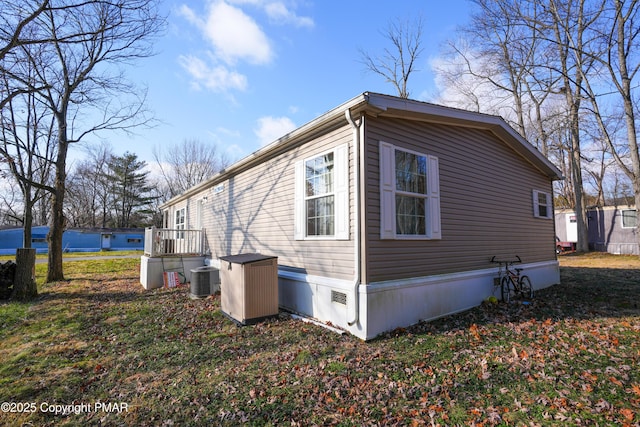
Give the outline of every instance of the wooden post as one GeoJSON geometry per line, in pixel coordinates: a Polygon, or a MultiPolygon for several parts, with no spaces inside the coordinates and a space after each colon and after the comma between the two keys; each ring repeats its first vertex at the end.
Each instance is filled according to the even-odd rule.
{"type": "Polygon", "coordinates": [[[12,298],[20,300],[29,300],[34,298],[38,295],[37,291],[37,287],[35,279],[35,266],[36,250],[33,248],[18,248],[16,252],[16,270],[13,289],[12,298]]]}

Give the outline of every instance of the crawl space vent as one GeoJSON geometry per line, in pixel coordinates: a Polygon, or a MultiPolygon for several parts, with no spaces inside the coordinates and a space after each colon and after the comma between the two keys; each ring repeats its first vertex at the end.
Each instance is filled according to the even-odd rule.
{"type": "Polygon", "coordinates": [[[347,296],[345,293],[339,292],[332,290],[331,293],[331,301],[334,302],[344,305],[348,304],[347,303],[347,296]]]}

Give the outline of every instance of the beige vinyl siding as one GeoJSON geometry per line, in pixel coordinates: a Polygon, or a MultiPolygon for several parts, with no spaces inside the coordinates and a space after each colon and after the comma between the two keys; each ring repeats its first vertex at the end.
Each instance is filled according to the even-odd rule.
{"type": "Polygon", "coordinates": [[[366,222],[366,280],[370,282],[465,271],[492,267],[488,260],[494,255],[504,258],[519,255],[526,263],[555,259],[553,220],[533,218],[532,189],[552,193],[551,181],[488,131],[396,119],[367,118],[366,132],[366,158],[367,170],[366,191],[367,199],[366,222]],[[442,240],[380,240],[380,200],[378,144],[380,140],[414,151],[437,156],[439,160],[442,240]]]}
{"type": "Polygon", "coordinates": [[[319,239],[315,240],[294,240],[295,162],[317,155],[342,144],[349,144],[349,172],[352,180],[353,158],[351,141],[352,133],[349,127],[343,126],[291,150],[269,159],[220,183],[215,183],[208,189],[192,198],[194,221],[195,217],[195,198],[206,194],[208,200],[204,205],[203,224],[206,230],[206,239],[213,258],[229,255],[257,252],[278,257],[278,265],[291,268],[306,274],[343,279],[350,279],[353,275],[353,196],[352,189],[349,196],[350,240],[319,239]],[[222,184],[225,188],[219,192],[212,191],[216,186],[222,184]]]}

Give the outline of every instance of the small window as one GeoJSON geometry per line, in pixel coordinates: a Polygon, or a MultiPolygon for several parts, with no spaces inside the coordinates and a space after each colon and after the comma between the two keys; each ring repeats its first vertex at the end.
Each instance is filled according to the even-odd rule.
{"type": "Polygon", "coordinates": [[[637,226],[637,211],[635,210],[630,209],[626,210],[622,210],[621,212],[622,222],[622,227],[625,228],[636,228],[637,226]]]}
{"type": "Polygon", "coordinates": [[[169,217],[169,212],[170,211],[166,210],[162,212],[162,222],[163,228],[169,229],[170,228],[169,217]]]}
{"type": "MultiPolygon", "coordinates": [[[[175,229],[178,230],[185,230],[186,220],[186,208],[182,208],[175,211],[175,229]]],[[[184,238],[184,231],[177,231],[176,234],[176,238],[180,239],[184,238]]]]}
{"type": "Polygon", "coordinates": [[[549,219],[552,217],[552,213],[553,209],[552,204],[551,194],[541,191],[533,190],[533,197],[534,217],[539,218],[545,218],[549,219]]]}

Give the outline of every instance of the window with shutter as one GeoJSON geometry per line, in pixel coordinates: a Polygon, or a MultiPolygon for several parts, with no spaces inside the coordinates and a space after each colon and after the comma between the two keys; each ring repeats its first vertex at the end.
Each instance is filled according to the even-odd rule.
{"type": "Polygon", "coordinates": [[[391,144],[380,141],[381,239],[441,239],[440,216],[439,174],[437,157],[399,148],[391,144]]]}
{"type": "Polygon", "coordinates": [[[552,210],[553,212],[551,194],[549,193],[536,190],[533,190],[533,199],[534,217],[539,218],[543,218],[550,219],[552,216],[552,210]]]}

